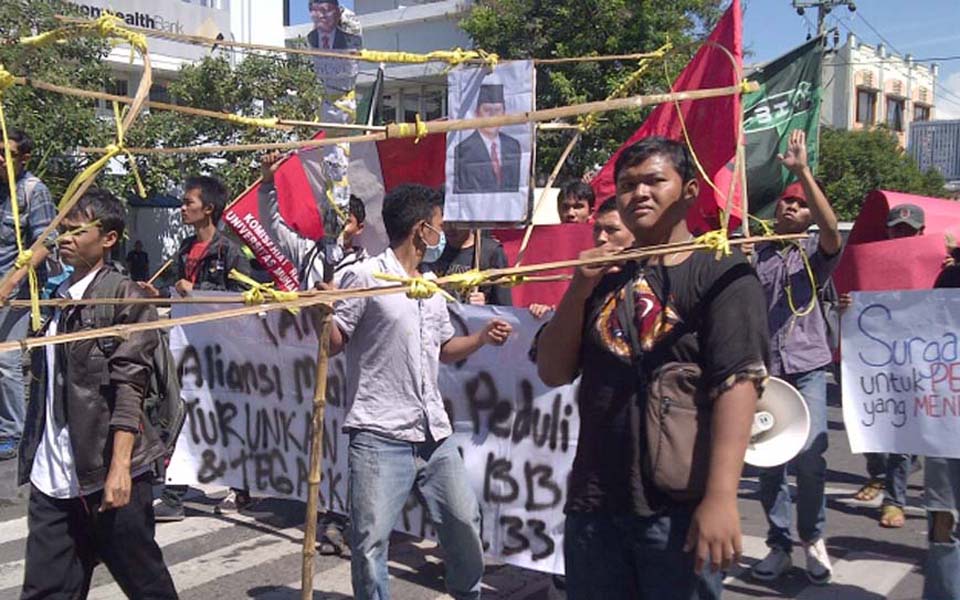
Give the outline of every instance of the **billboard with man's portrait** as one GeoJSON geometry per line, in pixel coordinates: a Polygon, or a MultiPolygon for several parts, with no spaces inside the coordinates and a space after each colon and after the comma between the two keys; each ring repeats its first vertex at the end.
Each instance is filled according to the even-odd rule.
{"type": "MultiPolygon", "coordinates": [[[[445,221],[475,223],[519,223],[528,219],[529,211],[530,179],[534,142],[534,124],[503,125],[495,123],[479,129],[450,132],[447,136],[445,221]]],[[[448,111],[451,119],[491,118],[495,120],[505,115],[527,112],[534,109],[534,70],[532,61],[512,61],[498,64],[495,68],[485,67],[457,68],[448,75],[448,111]]]]}

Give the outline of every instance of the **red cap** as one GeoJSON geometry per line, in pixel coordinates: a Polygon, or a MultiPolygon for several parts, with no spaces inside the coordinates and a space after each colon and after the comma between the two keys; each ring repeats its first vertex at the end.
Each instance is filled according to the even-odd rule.
{"type": "Polygon", "coordinates": [[[794,182],[786,187],[780,196],[780,199],[794,198],[807,201],[806,195],[803,187],[800,182],[794,182]]]}

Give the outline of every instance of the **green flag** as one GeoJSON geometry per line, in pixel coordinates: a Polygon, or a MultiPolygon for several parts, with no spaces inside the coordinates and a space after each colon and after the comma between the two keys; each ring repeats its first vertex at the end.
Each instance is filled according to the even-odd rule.
{"type": "Polygon", "coordinates": [[[370,125],[382,125],[381,112],[382,96],[384,77],[384,71],[381,66],[378,70],[374,84],[368,93],[364,95],[358,104],[356,114],[356,122],[361,124],[370,125]]]}
{"type": "Polygon", "coordinates": [[[811,168],[815,170],[819,156],[818,130],[822,90],[821,85],[822,37],[818,37],[771,62],[747,77],[761,85],[759,91],[745,95],[743,101],[749,205],[751,214],[763,218],[773,217],[778,196],[789,182],[790,174],[777,160],[777,154],[784,152],[790,131],[801,128],[807,135],[808,157],[811,168]]]}

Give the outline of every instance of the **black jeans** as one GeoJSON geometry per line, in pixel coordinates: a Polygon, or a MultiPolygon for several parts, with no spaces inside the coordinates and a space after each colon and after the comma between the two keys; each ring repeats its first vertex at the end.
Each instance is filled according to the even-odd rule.
{"type": "Polygon", "coordinates": [[[28,511],[29,534],[27,540],[25,573],[21,600],[31,600],[37,598],[86,598],[97,561],[104,563],[124,593],[130,598],[147,599],[174,599],[178,597],[160,549],[154,538],[154,518],[152,504],[151,476],[137,477],[133,482],[130,503],[122,508],[98,513],[103,493],[98,492],[85,497],[61,500],[47,496],[32,486],[28,511]]]}

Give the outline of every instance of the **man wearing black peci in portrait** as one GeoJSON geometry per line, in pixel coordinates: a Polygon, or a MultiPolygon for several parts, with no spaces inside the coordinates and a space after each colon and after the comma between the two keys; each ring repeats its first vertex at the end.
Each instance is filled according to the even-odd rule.
{"type": "MultiPolygon", "coordinates": [[[[521,146],[518,140],[500,131],[499,125],[477,129],[455,147],[455,193],[504,192],[518,192],[520,185],[521,146]]],[[[476,116],[480,118],[497,117],[505,114],[503,84],[485,84],[480,87],[477,103],[476,116]]]]}

